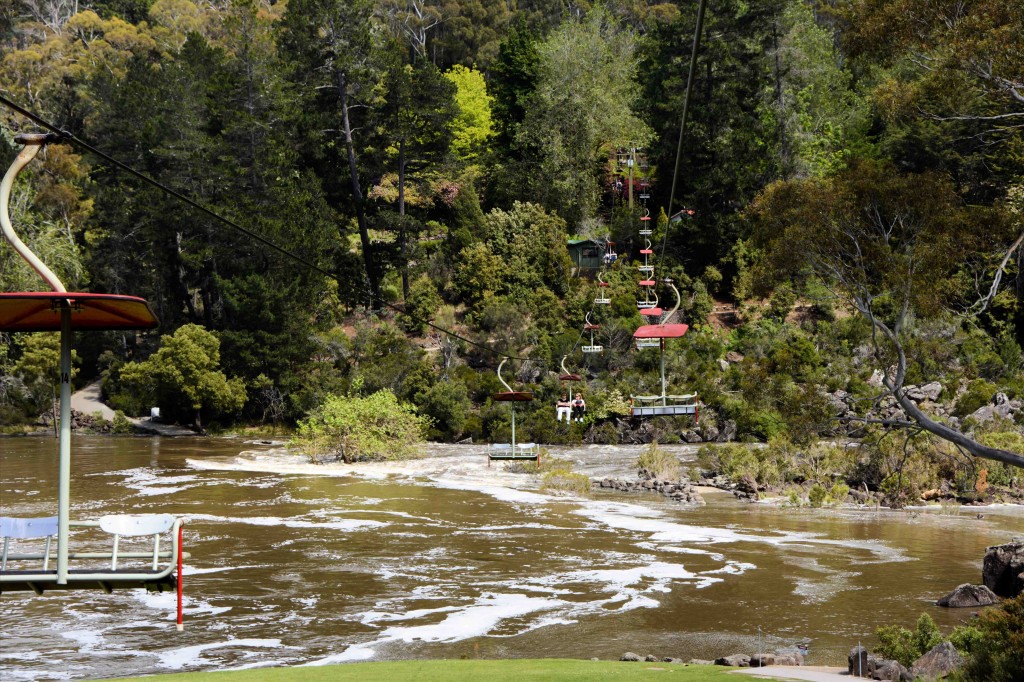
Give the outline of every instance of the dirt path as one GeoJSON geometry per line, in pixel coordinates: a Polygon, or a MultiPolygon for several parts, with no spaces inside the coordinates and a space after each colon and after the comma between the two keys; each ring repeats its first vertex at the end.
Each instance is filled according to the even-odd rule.
{"type": "MultiPolygon", "coordinates": [[[[97,380],[71,395],[71,409],[88,415],[92,415],[98,412],[108,421],[113,421],[115,411],[100,400],[101,390],[101,382],[97,380]]],[[[129,421],[137,427],[163,436],[196,436],[195,431],[179,426],[154,422],[149,418],[140,419],[128,417],[129,421]]]]}

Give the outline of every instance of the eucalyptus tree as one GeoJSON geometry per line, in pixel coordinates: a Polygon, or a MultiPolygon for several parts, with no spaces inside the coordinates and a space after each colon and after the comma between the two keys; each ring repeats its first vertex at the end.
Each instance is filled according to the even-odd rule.
{"type": "MultiPolygon", "coordinates": [[[[437,170],[445,160],[452,138],[451,124],[457,113],[454,97],[457,86],[442,75],[432,63],[422,60],[414,66],[395,59],[387,68],[382,84],[383,100],[372,113],[383,165],[396,169],[398,186],[397,207],[399,216],[406,216],[406,183],[410,176],[416,176],[430,169],[437,170]]],[[[409,222],[399,219],[399,245],[403,298],[409,295],[407,229],[409,222]]]]}
{"type": "Polygon", "coordinates": [[[517,131],[516,142],[532,156],[532,166],[526,169],[525,186],[545,207],[558,212],[574,228],[597,212],[602,177],[608,158],[621,146],[645,146],[651,138],[651,128],[633,111],[640,97],[635,35],[617,24],[605,10],[598,5],[581,19],[568,19],[539,45],[538,77],[536,87],[527,102],[525,119],[517,131]]]}
{"type": "MultiPolygon", "coordinates": [[[[328,187],[333,186],[346,167],[351,205],[358,225],[364,269],[372,305],[379,305],[381,273],[370,238],[357,139],[365,110],[374,97],[381,75],[376,59],[377,29],[373,20],[376,4],[370,0],[293,0],[280,23],[279,40],[283,56],[290,61],[292,77],[300,86],[308,124],[316,130],[306,131],[314,148],[312,152],[326,159],[328,187]],[[343,159],[337,158],[335,150],[345,150],[343,159]]],[[[348,272],[338,271],[341,282],[349,279],[348,272]]],[[[343,242],[345,237],[345,227],[338,229],[343,242]]]]}

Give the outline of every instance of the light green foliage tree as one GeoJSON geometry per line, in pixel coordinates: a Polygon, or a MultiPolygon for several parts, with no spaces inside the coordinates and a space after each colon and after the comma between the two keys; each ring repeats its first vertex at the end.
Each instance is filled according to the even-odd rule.
{"type": "Polygon", "coordinates": [[[220,369],[220,340],[200,325],[190,324],[177,329],[172,335],[162,335],[160,348],[145,361],[128,363],[121,368],[120,382],[137,388],[154,399],[166,414],[171,417],[190,412],[196,426],[202,428],[202,411],[206,410],[232,415],[242,408],[246,400],[246,388],[240,378],[228,378],[220,369]]]}
{"type": "Polygon", "coordinates": [[[414,407],[400,402],[390,390],[382,390],[365,397],[328,395],[323,404],[310,412],[306,419],[300,421],[291,446],[302,452],[314,463],[322,463],[330,459],[340,459],[347,463],[363,460],[391,460],[408,458],[417,454],[430,422],[429,418],[416,415],[414,407]]]}
{"type": "Polygon", "coordinates": [[[483,74],[477,70],[460,65],[455,65],[443,75],[456,86],[455,101],[458,109],[458,113],[452,123],[453,137],[451,145],[452,151],[456,158],[464,163],[477,163],[489,150],[490,141],[494,133],[494,125],[491,113],[493,99],[488,93],[483,74]]]}
{"type": "MultiPolygon", "coordinates": [[[[43,332],[22,335],[20,351],[17,361],[13,363],[12,376],[20,381],[25,390],[24,398],[27,402],[27,408],[33,412],[35,417],[41,411],[49,408],[59,391],[60,377],[59,373],[60,361],[60,333],[43,332]]],[[[77,363],[80,359],[77,352],[72,350],[72,383],[78,373],[77,363]]]]}
{"type": "Polygon", "coordinates": [[[650,127],[632,111],[639,97],[635,34],[623,28],[601,7],[595,7],[581,20],[567,20],[539,46],[538,80],[527,106],[526,116],[517,136],[517,143],[537,155],[537,163],[528,170],[528,186],[545,207],[558,212],[573,228],[595,214],[600,190],[600,173],[604,162],[617,148],[629,145],[644,146],[651,137],[650,127]]]}
{"type": "Polygon", "coordinates": [[[870,123],[870,114],[867,98],[854,91],[850,72],[844,68],[832,33],[817,23],[811,6],[803,2],[789,2],[784,7],[780,22],[781,35],[778,42],[776,65],[780,71],[777,75],[776,107],[783,137],[781,153],[784,170],[799,176],[820,176],[839,170],[849,155],[862,146],[870,123]]]}

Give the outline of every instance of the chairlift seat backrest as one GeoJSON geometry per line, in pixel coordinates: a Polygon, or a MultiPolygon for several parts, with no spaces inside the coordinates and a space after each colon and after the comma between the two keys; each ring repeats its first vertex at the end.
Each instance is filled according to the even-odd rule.
{"type": "Polygon", "coordinates": [[[159,550],[160,534],[171,529],[176,518],[168,514],[153,514],[151,515],[107,515],[100,518],[99,523],[101,530],[114,535],[113,548],[111,558],[111,570],[116,570],[117,565],[119,536],[141,536],[152,535],[154,539],[153,570],[157,570],[159,563],[159,550]]]}
{"type": "Polygon", "coordinates": [[[20,540],[46,538],[46,546],[43,555],[43,570],[47,570],[52,540],[58,532],[58,516],[35,518],[0,517],[0,535],[3,539],[2,556],[0,560],[0,570],[5,570],[8,560],[10,539],[16,539],[20,540]]]}

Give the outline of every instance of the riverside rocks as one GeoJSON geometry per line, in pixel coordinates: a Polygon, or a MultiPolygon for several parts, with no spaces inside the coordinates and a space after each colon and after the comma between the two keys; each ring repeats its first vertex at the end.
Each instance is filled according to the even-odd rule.
{"type": "MultiPolygon", "coordinates": [[[[762,667],[774,665],[787,666],[802,666],[804,662],[803,656],[799,653],[786,653],[762,654],[758,656],[751,656],[740,652],[729,656],[720,657],[714,660],[700,659],[688,659],[685,664],[694,665],[715,665],[733,667],[762,667]]],[[[630,662],[659,662],[683,664],[683,659],[676,657],[660,657],[652,655],[641,656],[633,652],[627,652],[620,656],[619,661],[630,662]]]]}
{"type": "Polygon", "coordinates": [[[652,492],[661,494],[681,504],[688,504],[700,506],[706,504],[703,498],[690,481],[683,479],[672,481],[642,477],[634,480],[608,478],[592,481],[592,487],[633,493],[644,492],[652,492]]]}
{"type": "MultiPolygon", "coordinates": [[[[88,431],[96,433],[111,433],[113,425],[111,421],[101,418],[98,419],[91,415],[83,413],[77,410],[71,410],[71,429],[88,431]]],[[[44,426],[49,427],[53,425],[54,419],[52,413],[47,412],[40,415],[38,422],[44,426]]],[[[59,416],[57,420],[59,424],[59,416]]]]}
{"type": "Polygon", "coordinates": [[[982,585],[973,585],[966,583],[958,586],[950,593],[936,601],[937,606],[956,608],[982,607],[997,603],[998,598],[989,587],[982,585]]]}
{"type": "Polygon", "coordinates": [[[930,679],[935,679],[946,676],[963,665],[963,658],[950,642],[944,642],[934,647],[915,662],[910,671],[911,675],[910,679],[915,679],[919,677],[930,679]]]}
{"type": "Polygon", "coordinates": [[[998,596],[1012,598],[1024,592],[1024,537],[1019,537],[1006,544],[988,547],[984,558],[983,569],[983,584],[998,596]]]}

